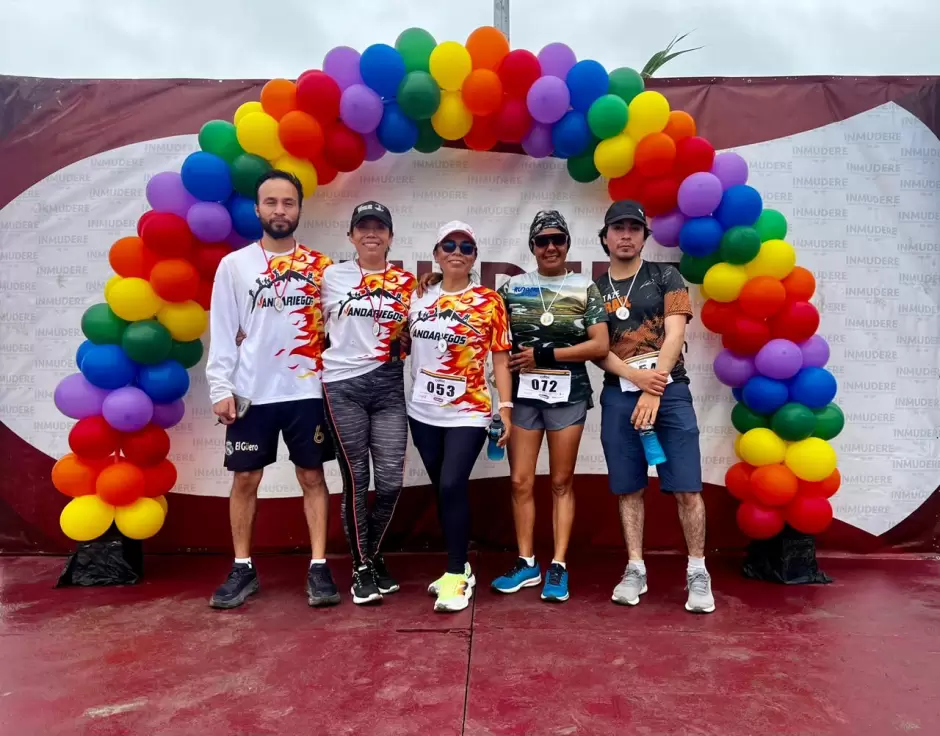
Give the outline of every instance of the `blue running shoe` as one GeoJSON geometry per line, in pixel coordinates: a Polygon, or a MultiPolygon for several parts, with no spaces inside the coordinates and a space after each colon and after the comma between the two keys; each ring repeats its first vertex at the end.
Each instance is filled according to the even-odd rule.
{"type": "Polygon", "coordinates": [[[542,581],[540,569],[537,563],[531,566],[521,558],[517,558],[515,566],[505,574],[495,579],[492,583],[493,590],[506,594],[514,593],[525,587],[537,586],[542,581]]]}
{"type": "Polygon", "coordinates": [[[563,602],[569,599],[568,582],[568,573],[566,569],[559,564],[555,563],[548,568],[545,585],[541,594],[541,599],[550,602],[563,602]]]}

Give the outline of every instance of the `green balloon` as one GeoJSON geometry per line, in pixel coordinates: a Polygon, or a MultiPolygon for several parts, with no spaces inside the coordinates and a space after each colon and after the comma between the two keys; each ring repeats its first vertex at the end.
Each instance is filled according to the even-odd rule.
{"type": "Polygon", "coordinates": [[[198,364],[203,355],[203,346],[200,340],[196,340],[185,342],[172,341],[172,346],[170,350],[170,358],[179,362],[183,367],[188,369],[198,364]]]}
{"type": "Polygon", "coordinates": [[[161,362],[170,357],[172,342],[172,338],[168,330],[156,320],[143,320],[130,325],[126,329],[122,338],[121,345],[125,353],[134,361],[144,364],[153,364],[161,362]]]}
{"type": "Polygon", "coordinates": [[[694,256],[687,254],[683,254],[680,260],[679,269],[682,276],[691,283],[698,284],[702,284],[706,273],[712,266],[721,261],[718,251],[710,255],[702,257],[694,256]]]}
{"type": "Polygon", "coordinates": [[[777,239],[784,239],[787,232],[787,223],[783,214],[773,209],[764,209],[761,213],[754,227],[758,233],[762,242],[777,239]]]}
{"type": "Polygon", "coordinates": [[[747,263],[757,256],[762,242],[760,236],[755,228],[742,226],[735,226],[726,231],[722,238],[719,251],[720,259],[729,263],[741,265],[747,263]]]}
{"type": "Polygon", "coordinates": [[[236,157],[230,164],[231,177],[234,188],[241,195],[254,199],[258,181],[262,175],[272,168],[266,160],[256,155],[244,153],[236,157]]]}
{"type": "Polygon", "coordinates": [[[198,142],[202,150],[216,155],[230,163],[245,152],[237,141],[235,126],[230,122],[222,120],[213,120],[204,124],[199,133],[198,142]]]}
{"type": "Polygon", "coordinates": [[[811,436],[816,425],[816,417],[812,411],[803,404],[791,402],[784,405],[775,412],[771,420],[771,427],[776,434],[786,441],[794,442],[802,440],[811,436]]]}
{"type": "Polygon", "coordinates": [[[633,69],[625,67],[614,69],[609,75],[609,80],[608,93],[620,97],[628,104],[635,97],[639,94],[644,91],[645,86],[643,78],[638,72],[633,69]]]}
{"type": "Polygon", "coordinates": [[[594,162],[594,150],[595,146],[590,146],[586,152],[576,157],[568,158],[566,163],[569,174],[575,181],[582,183],[589,183],[599,178],[600,174],[596,168],[594,162]]]}
{"type": "Polygon", "coordinates": [[[443,144],[443,140],[434,130],[429,120],[419,120],[417,124],[419,131],[419,136],[414,148],[421,153],[430,154],[435,152],[440,149],[443,144]]]}
{"type": "Polygon", "coordinates": [[[403,58],[407,72],[418,71],[429,72],[429,58],[437,43],[433,36],[426,30],[419,28],[409,28],[402,32],[398,37],[395,43],[395,48],[403,58]]]}
{"type": "Polygon", "coordinates": [[[843,412],[836,404],[830,403],[825,407],[814,412],[816,420],[816,424],[812,436],[825,440],[829,440],[834,438],[844,429],[845,419],[843,412]]]}
{"type": "Polygon", "coordinates": [[[588,124],[593,134],[600,139],[608,139],[622,132],[626,126],[628,118],[628,110],[627,103],[619,96],[615,94],[607,94],[594,101],[588,111],[587,118],[588,124]]]}
{"type": "Polygon", "coordinates": [[[429,120],[436,111],[440,103],[441,94],[438,84],[428,72],[422,71],[412,71],[405,76],[399,86],[397,94],[397,101],[404,113],[414,120],[429,120]]]}
{"type": "Polygon", "coordinates": [[[754,412],[742,402],[738,402],[733,408],[731,414],[732,423],[736,430],[742,434],[757,428],[767,428],[769,423],[766,417],[760,415],[754,412]]]}
{"type": "Polygon", "coordinates": [[[96,344],[120,344],[124,332],[129,323],[117,316],[106,303],[91,305],[84,313],[81,320],[81,328],[85,336],[92,342],[96,344]]]}

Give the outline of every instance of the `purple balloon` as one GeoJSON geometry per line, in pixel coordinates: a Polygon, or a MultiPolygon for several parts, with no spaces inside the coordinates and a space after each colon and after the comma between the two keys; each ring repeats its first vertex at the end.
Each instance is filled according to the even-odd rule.
{"type": "Polygon", "coordinates": [[[342,91],[353,85],[363,83],[360,72],[360,53],[354,49],[344,46],[339,46],[328,52],[324,58],[322,70],[336,81],[342,91]]]}
{"type": "Polygon", "coordinates": [[[711,171],[721,182],[724,190],[734,186],[746,184],[749,172],[747,162],[739,154],[732,152],[726,152],[716,155],[711,171]]]}
{"type": "Polygon", "coordinates": [[[365,160],[370,162],[379,160],[384,156],[387,150],[379,140],[375,131],[363,135],[366,148],[365,160]]]}
{"type": "Polygon", "coordinates": [[[679,245],[679,237],[682,226],[686,223],[686,218],[678,208],[664,215],[656,216],[652,218],[650,228],[653,236],[660,245],[668,247],[673,247],[679,245]]]}
{"type": "Polygon", "coordinates": [[[716,357],[713,364],[716,376],[721,383],[733,388],[742,387],[756,372],[754,362],[750,357],[738,355],[724,348],[716,357]]]}
{"type": "Polygon", "coordinates": [[[356,84],[350,86],[343,91],[340,102],[340,118],[347,127],[361,134],[365,134],[375,131],[381,121],[384,110],[381,97],[372,89],[362,84],[356,84]]]}
{"type": "Polygon", "coordinates": [[[169,403],[154,403],[153,408],[152,423],[162,428],[167,429],[176,425],[182,420],[185,412],[185,405],[181,398],[169,403]]]}
{"type": "Polygon", "coordinates": [[[232,230],[231,216],[226,207],[222,204],[215,202],[197,202],[189,210],[186,216],[187,223],[194,236],[203,242],[212,243],[223,241],[228,237],[232,230]]]}
{"type": "Polygon", "coordinates": [[[577,57],[571,48],[563,43],[557,42],[546,45],[538,54],[538,58],[543,76],[554,76],[564,80],[567,74],[577,61],[577,57]]]}
{"type": "Polygon", "coordinates": [[[766,377],[778,380],[786,380],[797,374],[803,366],[803,356],[799,346],[789,340],[781,339],[772,339],[761,348],[755,357],[754,364],[758,371],[766,377]]]}
{"type": "Polygon", "coordinates": [[[550,125],[535,124],[523,140],[522,145],[523,150],[532,158],[541,158],[549,156],[553,150],[553,146],[551,129],[550,125]]]}
{"type": "Polygon", "coordinates": [[[689,217],[701,217],[709,215],[717,208],[721,201],[723,193],[722,184],[718,177],[713,174],[705,172],[696,172],[687,177],[681,184],[678,191],[678,205],[683,214],[689,217]]]}
{"type": "Polygon", "coordinates": [[[233,250],[239,249],[255,241],[250,240],[242,236],[236,231],[233,229],[224,240],[224,242],[230,245],[233,250]]]}
{"type": "Polygon", "coordinates": [[[798,345],[802,354],[802,367],[824,367],[827,363],[830,357],[830,348],[826,340],[818,334],[811,337],[798,345]]]}
{"type": "Polygon", "coordinates": [[[62,379],[56,388],[54,394],[54,402],[59,411],[66,416],[75,419],[81,419],[102,414],[102,403],[109,394],[109,390],[92,385],[81,373],[74,373],[62,379]]]}
{"type": "Polygon", "coordinates": [[[200,200],[195,197],[184,187],[180,173],[167,171],[154,175],[146,185],[146,197],[153,210],[157,212],[174,214],[185,218],[189,208],[200,200]]]}
{"type": "Polygon", "coordinates": [[[566,84],[561,78],[553,76],[543,76],[535,81],[527,93],[527,107],[532,116],[536,121],[548,125],[556,122],[564,116],[568,109],[570,102],[570,93],[566,84]]]}
{"type": "Polygon", "coordinates": [[[151,400],[144,391],[136,387],[128,386],[116,390],[110,393],[104,401],[102,407],[102,413],[107,422],[115,429],[122,432],[135,432],[146,426],[152,419],[154,408],[151,400]]]}

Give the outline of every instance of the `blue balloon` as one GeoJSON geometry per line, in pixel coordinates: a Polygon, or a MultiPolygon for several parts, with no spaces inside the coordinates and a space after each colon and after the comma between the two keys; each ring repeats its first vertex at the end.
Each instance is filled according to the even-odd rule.
{"type": "Polygon", "coordinates": [[[743,395],[743,391],[741,387],[733,387],[732,390],[732,394],[737,402],[744,402],[743,395]]]}
{"type": "Polygon", "coordinates": [[[754,376],[744,385],[742,393],[744,403],[753,411],[758,414],[767,415],[773,414],[779,408],[788,402],[789,394],[787,384],[781,381],[760,376],[754,376]]]}
{"type": "Polygon", "coordinates": [[[377,136],[382,145],[389,151],[393,153],[404,153],[412,149],[419,139],[419,130],[417,124],[405,114],[397,103],[387,103],[384,109],[383,116],[377,130],[377,136]]]}
{"type": "Polygon", "coordinates": [[[834,398],[837,392],[837,382],[835,378],[828,370],[818,367],[807,367],[801,369],[789,382],[789,400],[806,406],[811,409],[821,409],[827,406],[834,398]]]}
{"type": "Polygon", "coordinates": [[[583,113],[573,110],[566,113],[552,128],[552,140],[555,157],[563,158],[572,158],[580,155],[587,150],[592,140],[592,134],[588,125],[586,117],[583,113]]]}
{"type": "Polygon", "coordinates": [[[374,44],[362,52],[360,59],[360,74],[364,83],[385,99],[395,99],[400,84],[406,73],[406,69],[404,60],[400,53],[392,47],[385,44],[374,44]]]}
{"type": "Polygon", "coordinates": [[[183,397],[188,390],[190,382],[188,372],[177,360],[166,360],[157,364],[142,366],[138,375],[137,385],[156,403],[169,403],[183,397]]]}
{"type": "Polygon", "coordinates": [[[128,357],[119,345],[109,344],[93,345],[85,351],[80,364],[80,370],[88,382],[100,388],[112,390],[126,386],[132,383],[137,373],[137,364],[128,357]]]}
{"type": "Polygon", "coordinates": [[[710,255],[718,250],[724,233],[722,226],[714,217],[706,216],[688,219],[683,225],[679,235],[679,246],[683,252],[696,257],[704,257],[710,255]]]}
{"type": "Polygon", "coordinates": [[[242,237],[252,241],[260,240],[263,235],[262,225],[256,213],[255,204],[251,199],[238,195],[234,195],[227,204],[232,220],[233,229],[242,237]]]}
{"type": "Polygon", "coordinates": [[[570,104],[573,109],[586,113],[594,101],[607,93],[609,85],[608,73],[599,62],[592,60],[583,60],[576,63],[568,72],[565,80],[570,93],[570,104]]]}
{"type": "Polygon", "coordinates": [[[85,340],[78,348],[76,354],[76,363],[80,371],[81,369],[82,362],[89,350],[96,345],[89,340],[85,340]]]}
{"type": "Polygon", "coordinates": [[[752,226],[757,220],[761,214],[763,205],[761,195],[753,187],[746,185],[735,185],[725,191],[718,207],[714,212],[714,216],[726,230],[736,226],[752,226]]]}
{"type": "Polygon", "coordinates": [[[181,168],[181,177],[185,188],[197,199],[210,202],[223,202],[231,195],[233,188],[229,167],[226,161],[217,155],[202,151],[191,153],[185,160],[181,168]]]}

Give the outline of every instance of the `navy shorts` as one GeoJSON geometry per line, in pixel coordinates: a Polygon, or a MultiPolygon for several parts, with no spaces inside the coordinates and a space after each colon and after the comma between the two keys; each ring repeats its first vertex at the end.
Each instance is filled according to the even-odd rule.
{"type": "Polygon", "coordinates": [[[224,465],[229,471],[242,472],[259,470],[275,462],[277,457],[279,435],[282,434],[293,464],[301,469],[319,469],[325,462],[335,459],[332,438],[325,420],[323,399],[305,399],[250,406],[244,416],[227,426],[224,465]]]}
{"type": "MultiPolygon", "coordinates": [[[[654,427],[667,461],[657,466],[661,490],[665,492],[698,492],[702,490],[700,445],[698,425],[688,384],[683,382],[668,384],[663,394],[654,427]]],[[[601,394],[602,419],[601,426],[601,440],[608,468],[608,474],[611,491],[618,495],[634,493],[648,486],[648,468],[639,434],[631,422],[631,415],[642,392],[622,392],[619,387],[605,386],[601,394]]]]}

